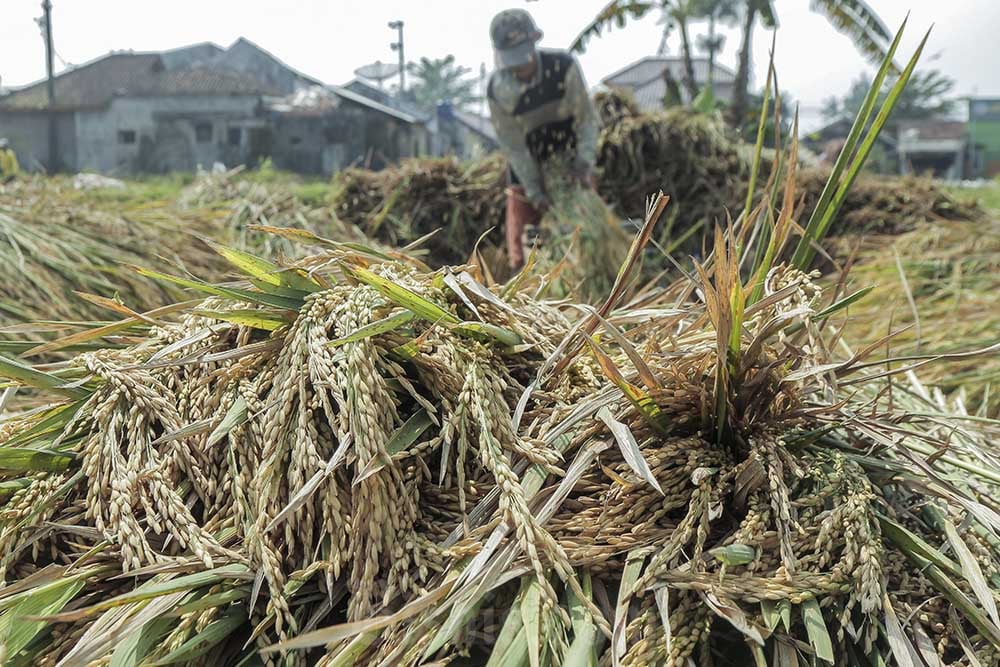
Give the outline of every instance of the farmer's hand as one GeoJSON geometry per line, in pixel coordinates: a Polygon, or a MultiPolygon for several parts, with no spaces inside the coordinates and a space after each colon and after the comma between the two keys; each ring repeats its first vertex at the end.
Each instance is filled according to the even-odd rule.
{"type": "Polygon", "coordinates": [[[535,209],[539,216],[544,216],[550,207],[550,201],[546,195],[542,194],[537,196],[530,200],[531,205],[535,209]]]}
{"type": "Polygon", "coordinates": [[[583,163],[579,163],[575,165],[573,175],[582,187],[591,189],[596,191],[597,187],[597,179],[590,165],[583,163]]]}

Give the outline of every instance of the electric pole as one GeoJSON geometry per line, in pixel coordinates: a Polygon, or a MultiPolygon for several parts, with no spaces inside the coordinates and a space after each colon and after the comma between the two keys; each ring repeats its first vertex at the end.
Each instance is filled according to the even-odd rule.
{"type": "Polygon", "coordinates": [[[59,157],[57,131],[57,120],[55,108],[54,52],[52,33],[51,11],[52,5],[50,0],[43,0],[42,5],[44,16],[44,33],[46,48],[47,92],[48,150],[49,157],[48,164],[48,173],[55,173],[58,169],[59,157]]]}
{"type": "Polygon", "coordinates": [[[404,22],[401,20],[396,20],[388,23],[388,28],[397,30],[398,36],[397,41],[390,44],[392,50],[398,52],[399,72],[399,79],[400,95],[405,89],[405,75],[406,67],[404,51],[404,39],[403,32],[404,22]]]}

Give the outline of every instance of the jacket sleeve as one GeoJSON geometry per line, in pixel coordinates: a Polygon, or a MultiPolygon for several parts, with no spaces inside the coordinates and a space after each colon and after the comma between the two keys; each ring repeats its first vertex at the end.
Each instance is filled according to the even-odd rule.
{"type": "Polygon", "coordinates": [[[489,104],[491,119],[497,134],[498,143],[508,159],[511,167],[524,188],[527,198],[533,203],[537,204],[544,199],[544,192],[540,170],[536,162],[528,149],[523,129],[514,117],[502,109],[493,99],[489,99],[489,104]]]}
{"type": "Polygon", "coordinates": [[[577,158],[579,163],[589,171],[593,169],[596,163],[599,128],[599,121],[578,61],[574,58],[573,65],[567,74],[565,95],[564,99],[568,107],[567,112],[571,113],[574,119],[574,128],[577,139],[577,158]]]}

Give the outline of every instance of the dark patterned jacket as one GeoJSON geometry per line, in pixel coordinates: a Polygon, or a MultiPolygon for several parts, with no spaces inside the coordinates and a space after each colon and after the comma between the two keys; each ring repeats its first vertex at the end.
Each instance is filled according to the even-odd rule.
{"type": "Polygon", "coordinates": [[[539,49],[538,68],[531,82],[524,83],[508,70],[498,70],[491,76],[487,93],[492,121],[497,132],[499,144],[507,156],[516,181],[522,184],[529,199],[536,203],[544,198],[542,171],[545,161],[557,154],[567,155],[579,170],[592,170],[596,159],[598,119],[579,65],[575,58],[566,51],[539,49]]]}

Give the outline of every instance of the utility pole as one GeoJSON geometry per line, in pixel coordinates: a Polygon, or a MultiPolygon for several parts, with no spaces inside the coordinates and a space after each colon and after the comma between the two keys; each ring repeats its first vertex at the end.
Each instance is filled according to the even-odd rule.
{"type": "Polygon", "coordinates": [[[52,31],[51,11],[52,7],[51,0],[43,0],[42,5],[44,16],[44,32],[46,48],[47,91],[48,149],[49,158],[48,163],[48,173],[55,173],[58,169],[59,157],[57,131],[57,119],[55,109],[54,51],[52,31]]]}
{"type": "Polygon", "coordinates": [[[404,52],[404,39],[403,32],[404,22],[401,20],[396,20],[388,23],[388,28],[397,30],[398,36],[397,41],[390,44],[392,50],[398,52],[399,72],[399,79],[400,95],[405,89],[405,78],[406,64],[404,52]]]}

